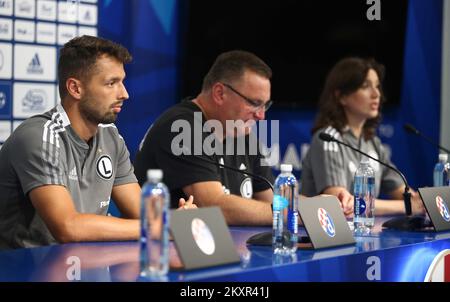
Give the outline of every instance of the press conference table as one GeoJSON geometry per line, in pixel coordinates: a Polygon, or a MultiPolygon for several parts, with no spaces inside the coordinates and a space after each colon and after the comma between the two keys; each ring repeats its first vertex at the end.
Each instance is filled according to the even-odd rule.
{"type": "MultiPolygon", "coordinates": [[[[436,233],[381,231],[381,224],[386,218],[377,218],[373,234],[365,237],[356,237],[356,245],[320,250],[298,250],[295,256],[280,259],[272,255],[271,247],[246,246],[246,239],[257,233],[270,230],[270,227],[231,227],[230,231],[241,260],[238,264],[214,267],[189,271],[171,271],[164,281],[252,281],[257,282],[274,281],[422,281],[434,257],[444,249],[450,249],[450,232],[436,233]]],[[[137,242],[108,242],[104,243],[94,242],[56,245],[37,248],[21,249],[0,252],[0,281],[71,281],[75,276],[82,281],[149,281],[139,277],[139,247],[137,242]],[[73,274],[73,268],[80,264],[81,270],[79,275],[73,274]]],[[[171,245],[171,266],[179,262],[175,249],[171,245]]],[[[300,232],[305,235],[303,228],[300,232]]]]}

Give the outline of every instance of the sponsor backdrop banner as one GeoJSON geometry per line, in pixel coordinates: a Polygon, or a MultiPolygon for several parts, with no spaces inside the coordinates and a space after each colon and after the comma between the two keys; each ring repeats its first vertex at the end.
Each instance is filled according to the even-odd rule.
{"type": "Polygon", "coordinates": [[[57,85],[57,60],[59,47],[72,38],[81,34],[97,35],[98,11],[97,0],[58,0],[0,0],[0,146],[19,125],[25,118],[47,111],[60,102],[57,85]]]}

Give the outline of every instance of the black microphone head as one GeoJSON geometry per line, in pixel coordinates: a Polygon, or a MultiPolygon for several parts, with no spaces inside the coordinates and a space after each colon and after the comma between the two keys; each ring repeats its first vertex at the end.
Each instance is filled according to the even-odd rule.
{"type": "Polygon", "coordinates": [[[419,133],[419,131],[413,126],[411,124],[405,123],[404,125],[404,129],[408,132],[418,135],[419,133]]]}
{"type": "Polygon", "coordinates": [[[335,140],[334,137],[324,132],[322,132],[319,134],[319,138],[324,141],[330,142],[335,140]]]}

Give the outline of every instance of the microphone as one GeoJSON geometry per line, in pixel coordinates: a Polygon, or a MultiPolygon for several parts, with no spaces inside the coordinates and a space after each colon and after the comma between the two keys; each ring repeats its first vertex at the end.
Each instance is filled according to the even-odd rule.
{"type": "MultiPolygon", "coordinates": [[[[336,139],[332,136],[326,133],[323,132],[319,134],[319,138],[324,141],[331,142],[335,142],[339,144],[343,145],[369,158],[380,163],[381,164],[393,170],[398,174],[399,174],[403,181],[405,185],[405,194],[407,191],[410,195],[409,190],[409,186],[405,177],[399,170],[392,166],[383,162],[356,148],[346,143],[336,139]]],[[[405,204],[406,212],[408,216],[411,215],[411,208],[410,199],[409,201],[409,205],[407,205],[407,201],[405,199],[405,204]]]]}
{"type": "Polygon", "coordinates": [[[404,125],[404,129],[405,131],[416,135],[421,137],[427,141],[431,144],[435,146],[439,149],[446,152],[446,153],[450,153],[450,150],[445,148],[428,137],[424,135],[413,126],[411,124],[405,123],[404,125]]]}
{"type": "Polygon", "coordinates": [[[385,222],[382,226],[386,228],[407,231],[421,229],[427,226],[423,217],[411,217],[412,213],[411,202],[411,193],[409,192],[410,188],[404,175],[396,168],[375,158],[364,152],[346,143],[341,141],[326,133],[322,132],[318,135],[320,139],[327,142],[335,142],[345,146],[373,160],[391,169],[397,173],[402,179],[405,185],[405,189],[403,195],[405,207],[406,217],[395,218],[385,222]]]}

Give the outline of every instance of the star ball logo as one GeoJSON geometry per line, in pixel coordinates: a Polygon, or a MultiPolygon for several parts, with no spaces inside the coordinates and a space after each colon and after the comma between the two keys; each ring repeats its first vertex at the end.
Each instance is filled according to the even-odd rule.
{"type": "Polygon", "coordinates": [[[336,234],[334,223],[331,217],[324,208],[319,208],[318,211],[318,216],[319,222],[322,228],[326,234],[330,237],[334,237],[336,234]]]}
{"type": "Polygon", "coordinates": [[[445,221],[449,222],[450,220],[450,214],[447,206],[446,203],[441,196],[436,196],[436,204],[440,214],[443,218],[445,221]]]}

